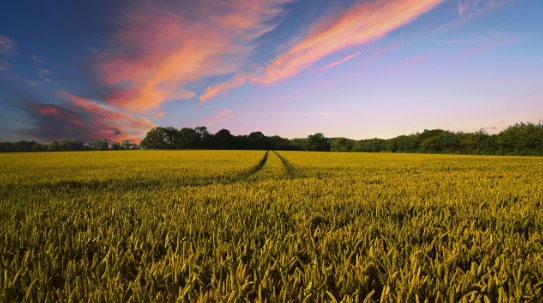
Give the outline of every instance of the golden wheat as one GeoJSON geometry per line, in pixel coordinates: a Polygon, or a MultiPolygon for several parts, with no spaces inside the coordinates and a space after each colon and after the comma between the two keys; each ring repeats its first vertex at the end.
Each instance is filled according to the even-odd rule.
{"type": "Polygon", "coordinates": [[[123,152],[101,152],[0,154],[0,215],[1,301],[48,302],[337,302],[537,302],[543,300],[543,158],[381,154],[238,151],[127,151],[123,152]]]}

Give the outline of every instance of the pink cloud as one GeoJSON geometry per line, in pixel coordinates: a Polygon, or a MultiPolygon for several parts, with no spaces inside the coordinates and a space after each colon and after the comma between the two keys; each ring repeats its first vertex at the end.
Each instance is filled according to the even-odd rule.
{"type": "Polygon", "coordinates": [[[427,53],[422,53],[424,54],[420,54],[407,59],[401,62],[400,63],[399,65],[403,67],[407,67],[409,66],[416,65],[426,60],[429,56],[429,54],[427,53]]]}
{"type": "MultiPolygon", "coordinates": [[[[75,112],[79,114],[79,117],[84,117],[86,121],[72,121],[71,125],[90,128],[90,137],[97,138],[106,138],[115,141],[129,140],[137,143],[149,130],[155,126],[147,117],[137,117],[126,114],[110,106],[99,103],[89,99],[77,96],[64,92],[60,92],[59,96],[63,99],[69,102],[68,106],[75,112]]],[[[51,114],[52,112],[47,113],[40,111],[43,114],[51,114]]]]}
{"type": "Polygon", "coordinates": [[[284,53],[273,60],[267,65],[265,73],[258,81],[265,85],[269,85],[290,77],[306,69],[326,56],[337,51],[376,40],[401,26],[410,22],[439,4],[443,0],[401,0],[384,2],[384,1],[376,0],[372,1],[359,3],[334,18],[332,22],[328,19],[316,24],[307,36],[284,53]]]}
{"type": "Polygon", "coordinates": [[[321,73],[329,69],[344,63],[349,61],[356,57],[357,56],[363,53],[362,51],[358,51],[341,59],[337,61],[335,61],[323,67],[318,69],[318,72],[321,73]]]}
{"type": "Polygon", "coordinates": [[[234,115],[234,110],[230,109],[228,110],[224,110],[220,111],[215,115],[206,120],[206,124],[209,126],[215,125],[217,124],[229,122],[233,117],[234,115]]]}
{"type": "Polygon", "coordinates": [[[383,48],[378,48],[377,50],[373,51],[372,56],[374,58],[376,58],[389,53],[393,51],[394,50],[406,45],[406,43],[402,41],[401,42],[397,42],[387,46],[383,48]]]}
{"type": "Polygon", "coordinates": [[[58,107],[49,105],[42,105],[37,109],[40,114],[45,115],[58,116],[60,115],[60,111],[58,107]]]}
{"type": "Polygon", "coordinates": [[[200,103],[204,103],[213,98],[219,96],[224,96],[233,88],[239,87],[243,85],[249,81],[253,76],[245,72],[236,74],[228,80],[224,82],[215,85],[209,86],[206,90],[200,97],[200,103]]]}
{"type": "Polygon", "coordinates": [[[333,112],[250,112],[246,114],[257,115],[262,115],[281,116],[327,116],[338,115],[341,113],[333,112]]]}
{"type": "MultiPolygon", "coordinates": [[[[307,34],[289,47],[266,66],[250,74],[235,75],[225,82],[209,87],[200,98],[203,103],[213,97],[223,95],[233,88],[248,83],[260,84],[265,86],[273,84],[297,74],[309,68],[325,57],[335,52],[357,46],[380,39],[388,33],[414,20],[443,1],[444,0],[399,0],[391,1],[373,0],[371,1],[358,3],[334,16],[326,16],[311,27],[307,34]]],[[[346,58],[332,64],[329,68],[352,59],[355,56],[346,58]]]]}
{"type": "Polygon", "coordinates": [[[131,7],[120,21],[121,27],[111,42],[111,48],[100,55],[101,62],[98,71],[106,85],[113,88],[106,99],[108,103],[133,112],[144,112],[172,99],[187,99],[196,96],[187,86],[191,83],[209,76],[228,74],[237,71],[256,46],[255,40],[275,27],[274,18],[284,12],[280,5],[291,0],[222,1],[203,0],[179,7],[160,7],[149,2],[131,7]],[[206,16],[198,19],[194,16],[206,16]]]}

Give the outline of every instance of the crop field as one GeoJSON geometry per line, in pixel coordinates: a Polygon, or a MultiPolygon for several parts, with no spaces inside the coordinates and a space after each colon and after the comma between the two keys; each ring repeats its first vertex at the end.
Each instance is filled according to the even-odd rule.
{"type": "Polygon", "coordinates": [[[112,151],[106,152],[23,153],[0,154],[0,302],[543,302],[543,158],[365,153],[339,153],[252,151],[112,151]]]}

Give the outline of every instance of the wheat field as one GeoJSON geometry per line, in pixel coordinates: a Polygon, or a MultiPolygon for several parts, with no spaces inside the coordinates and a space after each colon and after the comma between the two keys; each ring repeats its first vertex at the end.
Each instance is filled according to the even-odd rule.
{"type": "Polygon", "coordinates": [[[237,151],[113,151],[109,152],[22,153],[0,154],[0,260],[0,302],[462,302],[543,302],[543,158],[398,154],[237,151]]]}

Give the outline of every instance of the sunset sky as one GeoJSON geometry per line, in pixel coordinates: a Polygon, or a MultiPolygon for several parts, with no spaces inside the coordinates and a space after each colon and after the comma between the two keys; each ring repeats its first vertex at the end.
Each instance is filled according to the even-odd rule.
{"type": "Polygon", "coordinates": [[[468,132],[484,129],[492,134],[518,122],[543,122],[543,0],[336,0],[261,0],[141,1],[133,0],[57,1],[3,1],[0,7],[0,141],[31,140],[42,142],[66,138],[88,141],[101,138],[140,141],[153,126],[191,127],[206,126],[212,134],[225,127],[237,135],[260,131],[267,135],[296,138],[322,131],[326,137],[346,137],[354,139],[389,138],[435,128],[468,132]]]}

